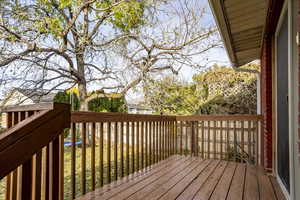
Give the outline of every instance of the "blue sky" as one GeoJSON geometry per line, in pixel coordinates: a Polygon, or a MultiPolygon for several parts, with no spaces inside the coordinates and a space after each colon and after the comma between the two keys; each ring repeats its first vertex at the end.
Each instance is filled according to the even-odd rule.
{"type": "MultiPolygon", "coordinates": [[[[211,50],[209,53],[208,53],[201,56],[201,58],[199,58],[199,61],[200,65],[206,65],[207,68],[213,65],[214,64],[222,65],[226,66],[230,66],[230,64],[225,48],[219,48],[211,50]]],[[[179,75],[183,80],[190,82],[192,80],[192,76],[196,73],[199,73],[199,71],[189,68],[183,68],[179,75]]],[[[207,0],[204,0],[202,1],[205,7],[207,8],[208,14],[206,15],[204,23],[207,24],[214,24],[215,26],[215,21],[208,2],[207,0]]]]}

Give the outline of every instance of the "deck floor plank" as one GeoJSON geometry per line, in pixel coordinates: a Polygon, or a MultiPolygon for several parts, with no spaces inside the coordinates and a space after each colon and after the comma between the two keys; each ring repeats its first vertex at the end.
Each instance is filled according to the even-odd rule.
{"type": "Polygon", "coordinates": [[[224,172],[212,195],[210,198],[210,200],[225,200],[227,196],[229,190],[233,177],[234,174],[238,163],[230,162],[224,172]]]}
{"type": "Polygon", "coordinates": [[[145,186],[145,187],[129,197],[127,200],[135,200],[144,199],[146,196],[147,198],[148,199],[156,199],[156,197],[153,197],[152,194],[158,194],[156,190],[159,189],[166,188],[162,186],[165,186],[169,181],[173,182],[181,180],[183,176],[187,175],[188,173],[200,164],[199,159],[193,159],[192,162],[187,165],[179,165],[178,170],[174,170],[166,175],[162,177],[161,177],[152,183],[148,185],[145,186]]]}
{"type": "MultiPolygon", "coordinates": [[[[211,164],[212,160],[207,159],[205,160],[204,160],[200,166],[199,166],[185,177],[179,182],[175,184],[176,185],[169,190],[162,196],[158,199],[163,200],[176,199],[191,183],[194,179],[195,179],[205,170],[207,166],[211,164]]],[[[158,190],[157,192],[159,192],[158,190]]]]}
{"type": "Polygon", "coordinates": [[[169,158],[110,184],[78,198],[76,200],[129,200],[204,200],[253,200],[257,199],[264,200],[286,200],[275,177],[268,176],[263,169],[253,165],[248,165],[239,163],[210,159],[203,159],[198,157],[182,156],[177,155],[169,158]]]}
{"type": "Polygon", "coordinates": [[[97,189],[93,192],[88,193],[83,196],[77,198],[76,200],[96,199],[107,193],[117,193],[123,189],[129,186],[137,183],[152,176],[154,174],[160,171],[165,169],[169,169],[170,166],[175,165],[177,161],[183,161],[184,159],[185,158],[179,156],[175,156],[175,157],[170,158],[161,162],[148,171],[148,169],[146,172],[142,171],[140,173],[136,173],[131,175],[126,178],[121,179],[120,181],[114,182],[105,186],[101,188],[97,189]]]}
{"type": "Polygon", "coordinates": [[[263,200],[276,200],[276,196],[271,182],[270,181],[269,177],[267,176],[262,168],[258,168],[257,172],[258,176],[258,180],[260,195],[260,199],[263,200]]]}
{"type": "Polygon", "coordinates": [[[178,173],[179,173],[195,161],[194,159],[188,159],[188,160],[180,164],[179,163],[181,162],[178,162],[177,167],[166,170],[166,172],[157,173],[150,178],[144,181],[142,181],[138,184],[136,184],[124,191],[117,194],[117,195],[112,197],[111,200],[118,200],[125,199],[129,198],[131,195],[138,194],[134,196],[140,199],[143,192],[149,192],[148,189],[151,190],[156,188],[156,184],[161,184],[167,181],[178,173]]]}
{"type": "Polygon", "coordinates": [[[258,184],[257,171],[256,167],[251,165],[247,165],[246,170],[245,188],[244,191],[244,200],[259,200],[259,188],[258,184]]]}
{"type": "Polygon", "coordinates": [[[188,200],[193,199],[193,198],[198,191],[200,187],[204,184],[206,180],[217,168],[221,162],[217,160],[213,160],[211,164],[194,180],[193,181],[189,186],[189,187],[184,190],[181,194],[181,195],[177,197],[177,200],[188,200]]]}
{"type": "Polygon", "coordinates": [[[129,191],[136,185],[142,184],[146,184],[150,183],[155,180],[159,177],[164,175],[168,173],[169,171],[178,167],[178,162],[185,162],[189,159],[185,158],[182,158],[184,159],[177,160],[171,163],[170,162],[166,164],[166,167],[161,170],[158,170],[157,172],[150,175],[146,177],[138,177],[138,178],[127,183],[122,185],[119,187],[103,194],[100,196],[101,200],[112,199],[121,195],[119,194],[124,191],[129,191]]]}
{"type": "Polygon", "coordinates": [[[222,176],[228,164],[228,162],[224,161],[222,161],[218,166],[216,170],[215,170],[213,174],[211,174],[204,184],[200,188],[194,197],[193,200],[196,200],[209,199],[215,188],[222,176]]]}
{"type": "Polygon", "coordinates": [[[245,174],[246,166],[243,164],[238,164],[235,171],[231,184],[229,188],[228,194],[227,196],[227,200],[232,200],[243,199],[244,185],[245,174]]]}

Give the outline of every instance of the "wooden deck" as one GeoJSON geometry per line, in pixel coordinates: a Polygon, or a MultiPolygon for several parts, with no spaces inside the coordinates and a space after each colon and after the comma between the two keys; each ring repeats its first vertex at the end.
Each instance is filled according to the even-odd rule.
{"type": "Polygon", "coordinates": [[[255,166],[231,162],[209,159],[203,159],[195,157],[173,156],[150,167],[113,183],[79,198],[76,200],[98,200],[113,199],[118,200],[125,199],[136,200],[141,199],[145,200],[152,199],[171,200],[175,199],[184,200],[196,199],[207,200],[219,200],[224,199],[241,200],[239,199],[253,200],[257,199],[264,200],[280,200],[285,199],[274,177],[266,175],[263,170],[255,166]]]}

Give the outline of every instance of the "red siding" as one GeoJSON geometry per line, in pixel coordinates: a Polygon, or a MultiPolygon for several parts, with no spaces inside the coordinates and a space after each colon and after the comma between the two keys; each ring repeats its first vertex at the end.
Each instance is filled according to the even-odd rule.
{"type": "Polygon", "coordinates": [[[272,169],[273,163],[272,157],[273,145],[272,137],[273,132],[272,127],[272,88],[272,48],[274,48],[272,45],[272,39],[274,38],[275,32],[281,12],[283,6],[284,0],[268,0],[268,10],[266,20],[266,24],[263,44],[261,58],[261,89],[262,93],[261,96],[261,106],[263,118],[262,129],[262,140],[261,153],[262,157],[261,161],[265,168],[272,169]]]}
{"type": "Polygon", "coordinates": [[[261,109],[263,117],[263,121],[261,129],[262,130],[261,145],[262,152],[261,153],[262,158],[261,159],[262,164],[267,168],[271,169],[272,167],[272,111],[272,43],[271,39],[266,38],[263,44],[262,52],[261,67],[261,105],[261,109]]]}

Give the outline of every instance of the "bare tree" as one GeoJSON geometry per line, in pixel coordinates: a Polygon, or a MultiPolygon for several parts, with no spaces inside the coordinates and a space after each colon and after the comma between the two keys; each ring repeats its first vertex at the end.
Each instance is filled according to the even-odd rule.
{"type": "MultiPolygon", "coordinates": [[[[79,96],[83,110],[87,109],[86,98],[88,97],[87,88],[90,83],[95,83],[99,84],[101,89],[105,89],[105,81],[115,82],[115,71],[110,62],[106,50],[108,46],[117,41],[126,38],[130,29],[136,28],[143,23],[143,16],[145,4],[143,1],[133,0],[128,1],[124,0],[86,0],[78,1],[66,0],[62,1],[54,0],[34,0],[22,1],[2,0],[0,6],[0,53],[1,85],[16,84],[26,87],[41,89],[47,86],[50,90],[61,87],[67,88],[77,85],[79,89],[79,96]]],[[[109,89],[122,87],[117,84],[112,84],[109,89]]]]}
{"type": "Polygon", "coordinates": [[[219,46],[220,42],[214,25],[206,25],[207,7],[198,0],[169,0],[165,1],[119,0],[86,0],[78,1],[66,0],[62,1],[54,0],[34,0],[22,1],[2,0],[0,7],[0,85],[17,85],[40,89],[46,88],[50,91],[59,88],[70,88],[77,84],[79,91],[79,97],[83,110],[87,109],[88,94],[87,89],[91,84],[102,90],[116,90],[124,94],[152,76],[169,71],[175,74],[183,67],[189,67],[200,68],[200,56],[219,46]]]}
{"type": "Polygon", "coordinates": [[[215,24],[209,22],[208,18],[210,14],[208,10],[207,4],[203,3],[205,1],[193,0],[171,0],[161,4],[158,9],[154,10],[155,13],[148,24],[137,31],[131,33],[127,42],[121,41],[116,48],[126,64],[122,72],[128,75],[122,78],[127,81],[122,85],[126,85],[122,93],[125,93],[132,88],[160,73],[170,72],[176,75],[184,67],[190,67],[198,69],[205,67],[202,61],[206,58],[205,54],[209,53],[213,49],[222,46],[215,24]]]}

